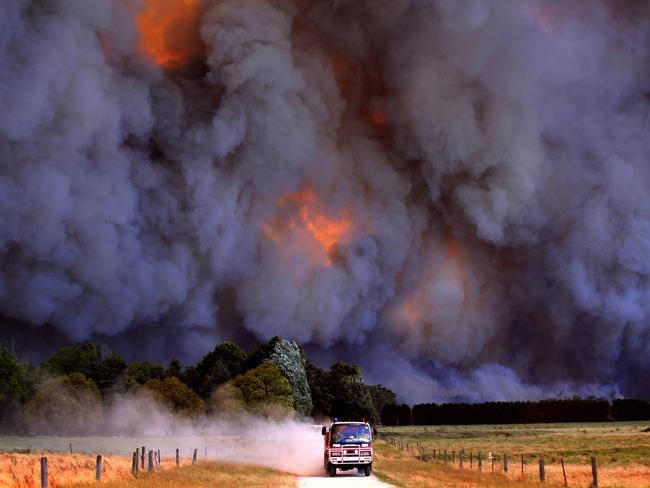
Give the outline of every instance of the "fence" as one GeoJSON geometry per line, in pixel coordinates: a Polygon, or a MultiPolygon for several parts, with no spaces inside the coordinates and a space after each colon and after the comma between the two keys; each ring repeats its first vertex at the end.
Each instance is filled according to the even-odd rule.
{"type": "MultiPolygon", "coordinates": [[[[458,452],[458,470],[466,469],[467,454],[464,449],[457,450],[430,449],[424,446],[419,442],[408,442],[395,436],[383,434],[381,438],[401,452],[415,453],[417,459],[427,462],[436,462],[456,467],[456,452],[458,452]]],[[[498,464],[498,470],[508,473],[510,469],[510,453],[504,453],[500,456],[488,451],[488,458],[491,462],[491,472],[495,472],[495,460],[498,464]]],[[[476,453],[469,451],[469,469],[474,469],[474,459],[477,459],[477,468],[479,472],[484,472],[484,454],[481,450],[476,453]]],[[[591,470],[593,481],[592,487],[599,488],[597,457],[591,456],[591,470]]],[[[539,469],[539,479],[542,483],[546,481],[546,461],[542,456],[536,459],[539,469]]],[[[560,458],[564,486],[568,486],[566,470],[563,458],[560,458]]],[[[521,478],[525,477],[524,470],[525,462],[524,455],[520,454],[521,478]]]]}
{"type": "MultiPolygon", "coordinates": [[[[136,477],[140,471],[145,471],[145,458],[146,460],[146,471],[160,470],[162,467],[162,461],[160,449],[146,451],[146,445],[135,449],[132,455],[131,473],[136,477]]],[[[48,488],[50,475],[47,455],[40,458],[40,470],[41,488],[48,488]]],[[[102,481],[102,475],[105,471],[104,459],[102,455],[96,455],[95,476],[96,481],[102,481]]],[[[175,449],[175,466],[179,468],[181,458],[180,449],[175,449]]],[[[198,464],[198,449],[194,449],[192,453],[191,460],[192,465],[198,464]]],[[[208,448],[204,447],[204,454],[205,460],[208,460],[208,448]]]]}

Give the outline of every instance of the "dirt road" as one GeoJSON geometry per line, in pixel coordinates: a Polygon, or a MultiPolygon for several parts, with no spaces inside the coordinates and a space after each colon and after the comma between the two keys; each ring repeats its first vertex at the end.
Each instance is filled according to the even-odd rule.
{"type": "Polygon", "coordinates": [[[302,477],[298,478],[298,488],[389,488],[392,486],[380,481],[375,476],[366,477],[362,475],[344,473],[340,473],[335,477],[330,477],[326,475],[307,477],[302,477]]]}

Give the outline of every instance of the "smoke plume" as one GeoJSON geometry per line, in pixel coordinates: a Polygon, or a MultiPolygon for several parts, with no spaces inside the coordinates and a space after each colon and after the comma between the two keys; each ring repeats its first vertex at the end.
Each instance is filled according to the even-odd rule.
{"type": "Polygon", "coordinates": [[[160,354],[194,360],[216,341],[236,336],[260,341],[278,335],[297,340],[322,359],[362,362],[371,378],[396,389],[404,399],[464,398],[479,399],[535,398],[560,392],[616,392],[650,396],[650,168],[650,8],[646,1],[444,0],[13,0],[0,6],[0,314],[34,325],[53,327],[72,341],[107,336],[127,348],[148,331],[154,331],[160,354]]]}

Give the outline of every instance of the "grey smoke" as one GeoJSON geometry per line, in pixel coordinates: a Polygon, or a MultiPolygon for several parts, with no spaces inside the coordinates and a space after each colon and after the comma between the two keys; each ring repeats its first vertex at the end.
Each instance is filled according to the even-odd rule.
{"type": "Polygon", "coordinates": [[[545,395],[602,392],[650,396],[650,204],[647,196],[650,185],[650,9],[646,1],[371,0],[204,0],[200,32],[205,48],[198,64],[162,70],[140,51],[136,18],[143,3],[133,0],[13,0],[0,5],[0,313],[36,325],[50,324],[73,340],[110,336],[125,344],[144,326],[156,326],[176,355],[193,360],[217,341],[243,333],[262,341],[278,335],[299,341],[327,358],[364,362],[370,378],[394,387],[406,400],[539,398],[545,395]],[[289,226],[300,210],[277,202],[310,188],[322,215],[348,216],[353,226],[329,252],[318,248],[304,222],[289,226]],[[269,237],[265,226],[284,221],[280,242],[269,237]],[[368,123],[367,113],[384,114],[388,123],[378,127],[368,123]],[[343,59],[344,73],[332,69],[336,59],[343,59]]]}

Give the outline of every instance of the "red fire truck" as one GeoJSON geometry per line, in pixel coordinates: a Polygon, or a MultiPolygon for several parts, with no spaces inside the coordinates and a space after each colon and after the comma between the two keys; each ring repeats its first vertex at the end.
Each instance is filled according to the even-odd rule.
{"type": "Polygon", "coordinates": [[[352,422],[348,421],[342,422],[335,420],[329,427],[323,426],[321,431],[324,438],[324,468],[330,476],[336,476],[336,469],[347,470],[356,468],[359,473],[363,472],[367,477],[371,474],[373,454],[372,443],[372,437],[377,435],[377,431],[366,422],[352,422]]]}

